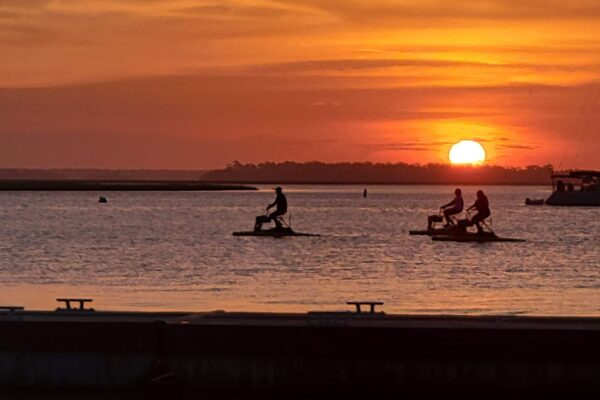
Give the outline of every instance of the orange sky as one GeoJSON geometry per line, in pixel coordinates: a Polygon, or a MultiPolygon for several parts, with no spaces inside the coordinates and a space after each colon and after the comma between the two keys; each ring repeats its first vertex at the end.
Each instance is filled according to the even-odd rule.
{"type": "Polygon", "coordinates": [[[506,165],[552,164],[563,167],[600,168],[600,2],[593,0],[504,0],[451,2],[439,0],[308,0],[232,1],[151,0],[0,0],[0,167],[191,168],[216,168],[234,160],[249,162],[284,160],[446,162],[450,144],[461,139],[478,139],[485,145],[491,163],[506,165]]]}

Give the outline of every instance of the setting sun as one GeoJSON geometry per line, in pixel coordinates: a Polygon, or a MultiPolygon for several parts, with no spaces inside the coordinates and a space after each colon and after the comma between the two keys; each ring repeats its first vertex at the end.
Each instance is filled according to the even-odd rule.
{"type": "Polygon", "coordinates": [[[449,159],[452,164],[479,164],[485,161],[486,155],[484,148],[480,143],[472,140],[462,140],[452,146],[449,152],[449,159]]]}

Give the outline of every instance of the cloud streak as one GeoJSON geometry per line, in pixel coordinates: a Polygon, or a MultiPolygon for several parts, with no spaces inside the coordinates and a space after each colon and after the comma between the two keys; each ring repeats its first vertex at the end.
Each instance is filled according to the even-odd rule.
{"type": "Polygon", "coordinates": [[[436,21],[451,19],[463,21],[468,20],[530,20],[535,19],[600,18],[600,5],[594,0],[581,0],[570,2],[566,2],[554,0],[531,0],[527,1],[513,0],[494,0],[476,3],[468,1],[449,2],[440,0],[405,2],[393,2],[378,0],[367,2],[355,0],[322,2],[318,0],[277,0],[284,4],[302,4],[311,6],[349,21],[367,23],[379,23],[383,21],[398,24],[398,21],[415,20],[424,24],[428,21],[436,21]]]}

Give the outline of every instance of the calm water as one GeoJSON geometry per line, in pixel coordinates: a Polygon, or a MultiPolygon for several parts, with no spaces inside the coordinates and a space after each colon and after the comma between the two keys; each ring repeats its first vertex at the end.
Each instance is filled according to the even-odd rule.
{"type": "MultiPolygon", "coordinates": [[[[97,309],[160,310],[255,310],[294,311],[346,309],[345,302],[352,299],[383,300],[387,312],[422,313],[600,315],[600,208],[525,207],[524,198],[547,197],[547,187],[484,187],[490,198],[495,231],[500,235],[526,238],[527,243],[445,243],[408,235],[408,229],[424,228],[426,216],[451,199],[454,187],[432,186],[403,186],[369,187],[369,198],[362,198],[362,186],[290,186],[286,187],[295,231],[322,233],[322,237],[275,238],[231,237],[231,231],[251,229],[254,217],[275,197],[269,187],[257,192],[0,192],[0,303],[47,309],[56,307],[56,296],[91,296],[97,309]],[[107,195],[109,204],[98,204],[98,195],[107,195]]],[[[470,205],[477,187],[463,187],[466,202],[470,205]]]]}

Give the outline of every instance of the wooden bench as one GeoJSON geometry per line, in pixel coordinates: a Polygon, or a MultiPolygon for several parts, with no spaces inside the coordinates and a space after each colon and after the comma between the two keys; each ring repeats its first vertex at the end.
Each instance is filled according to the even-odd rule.
{"type": "Polygon", "coordinates": [[[59,307],[56,311],[94,311],[94,309],[92,308],[85,308],[85,303],[92,302],[93,300],[94,299],[80,298],[57,298],[56,301],[65,303],[65,308],[63,309],[59,307]],[[79,308],[75,308],[71,307],[71,302],[78,302],[79,304],[79,308]]]}
{"type": "Polygon", "coordinates": [[[370,307],[370,313],[375,313],[375,306],[384,304],[384,302],[376,301],[350,301],[345,304],[352,305],[356,306],[356,313],[360,313],[362,312],[361,307],[363,305],[369,305],[370,307]]]}
{"type": "Polygon", "coordinates": [[[4,310],[9,312],[10,315],[14,315],[16,312],[17,311],[23,311],[24,309],[24,307],[20,306],[0,306],[0,310],[4,310]]]}

